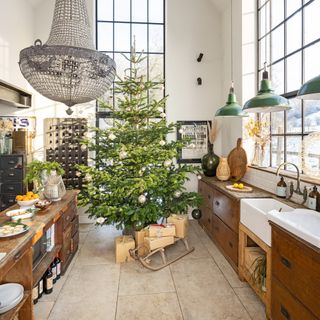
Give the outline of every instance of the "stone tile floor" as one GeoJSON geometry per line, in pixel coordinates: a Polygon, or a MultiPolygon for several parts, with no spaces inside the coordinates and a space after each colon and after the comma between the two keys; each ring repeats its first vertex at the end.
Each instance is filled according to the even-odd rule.
{"type": "MultiPolygon", "coordinates": [[[[190,221],[191,226],[189,236],[189,243],[195,247],[195,251],[168,267],[156,272],[148,271],[137,262],[131,262],[120,265],[114,263],[114,238],[120,232],[111,227],[96,227],[90,224],[80,226],[80,247],[77,254],[65,275],[57,282],[51,295],[44,295],[35,307],[35,320],[42,320],[114,320],[130,319],[145,320],[173,320],[177,319],[192,320],[261,320],[265,318],[263,305],[255,294],[247,284],[240,281],[234,271],[213,243],[195,221],[190,221]]],[[[180,252],[181,248],[178,244],[169,250],[168,256],[180,252]]]]}

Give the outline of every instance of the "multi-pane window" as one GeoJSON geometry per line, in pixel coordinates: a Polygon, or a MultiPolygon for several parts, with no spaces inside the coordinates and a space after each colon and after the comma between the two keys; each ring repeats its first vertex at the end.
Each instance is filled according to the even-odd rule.
{"type": "MultiPolygon", "coordinates": [[[[293,109],[283,112],[270,113],[270,128],[271,134],[270,151],[270,166],[275,167],[285,160],[298,164],[303,138],[311,132],[320,130],[320,101],[303,101],[296,98],[297,91],[303,83],[320,74],[320,66],[319,62],[320,52],[320,31],[319,27],[320,9],[320,0],[258,0],[258,72],[260,81],[262,75],[264,63],[267,62],[267,68],[271,76],[272,83],[276,93],[289,98],[293,109]]],[[[320,161],[320,154],[313,155],[320,161]]]]}
{"type": "MultiPolygon", "coordinates": [[[[125,70],[130,67],[130,63],[123,55],[130,57],[131,48],[135,45],[136,54],[142,54],[145,58],[140,69],[141,74],[146,75],[148,80],[163,83],[165,76],[165,8],[165,0],[96,0],[96,41],[97,49],[107,54],[115,60],[116,64],[117,76],[123,78],[125,74],[125,70]]],[[[111,120],[106,118],[113,116],[105,113],[98,108],[97,113],[97,122],[100,127],[104,126],[111,120]]],[[[164,91],[161,86],[148,93],[149,99],[158,99],[164,97],[164,91]]],[[[116,104],[117,98],[113,93],[114,83],[105,98],[110,103],[116,104]]]]}

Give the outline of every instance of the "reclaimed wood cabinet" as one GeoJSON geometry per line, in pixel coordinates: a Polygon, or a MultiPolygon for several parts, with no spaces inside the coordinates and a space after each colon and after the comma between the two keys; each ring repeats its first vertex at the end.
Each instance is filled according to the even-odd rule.
{"type": "Polygon", "coordinates": [[[202,213],[199,223],[219,248],[234,269],[237,271],[238,261],[238,235],[240,216],[240,201],[224,193],[217,187],[213,184],[207,184],[204,180],[199,180],[198,191],[203,196],[203,201],[200,208],[202,213]]]}
{"type": "Polygon", "coordinates": [[[300,319],[307,320],[320,319],[320,305],[319,301],[320,293],[320,249],[315,247],[283,229],[271,222],[272,228],[272,285],[271,308],[272,320],[285,319],[291,319],[289,320],[300,319]]]}

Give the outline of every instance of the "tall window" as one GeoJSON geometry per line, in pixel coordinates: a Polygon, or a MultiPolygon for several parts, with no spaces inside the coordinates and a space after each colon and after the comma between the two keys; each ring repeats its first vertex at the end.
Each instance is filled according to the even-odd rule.
{"type": "MultiPolygon", "coordinates": [[[[139,55],[141,52],[145,58],[144,64],[141,69],[141,74],[146,74],[149,80],[156,82],[163,81],[165,77],[164,71],[165,59],[165,0],[96,0],[96,41],[97,49],[107,54],[115,60],[116,64],[117,75],[122,79],[125,74],[125,70],[130,67],[130,62],[122,55],[130,56],[131,47],[135,44],[136,51],[139,55]]],[[[108,114],[97,108],[97,126],[104,127],[110,123],[112,115],[108,114]]],[[[117,101],[116,96],[113,92],[114,84],[104,98],[115,105],[117,101]]],[[[148,93],[150,98],[162,98],[164,95],[164,90],[158,89],[148,93]]]]}
{"type": "MultiPolygon", "coordinates": [[[[303,83],[320,74],[320,66],[319,62],[320,52],[320,31],[319,27],[320,9],[320,0],[258,0],[258,69],[259,79],[261,79],[264,63],[267,62],[267,67],[270,74],[275,92],[289,98],[293,109],[283,112],[270,113],[270,120],[271,141],[270,146],[270,166],[275,167],[285,160],[299,164],[299,155],[304,137],[314,131],[320,131],[320,101],[302,101],[296,98],[297,92],[303,83]]],[[[320,162],[320,155],[315,153],[315,157],[320,162]]]]}

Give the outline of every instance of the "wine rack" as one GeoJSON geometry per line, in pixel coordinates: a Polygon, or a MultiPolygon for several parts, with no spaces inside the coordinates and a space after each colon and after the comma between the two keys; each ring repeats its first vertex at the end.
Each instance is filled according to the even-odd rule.
{"type": "Polygon", "coordinates": [[[81,189],[83,177],[80,174],[75,167],[78,164],[88,165],[88,152],[85,146],[81,146],[80,141],[85,138],[88,129],[87,124],[87,119],[83,118],[48,118],[44,120],[45,134],[45,153],[47,161],[55,161],[61,164],[65,172],[63,179],[65,185],[67,189],[81,189]]]}

